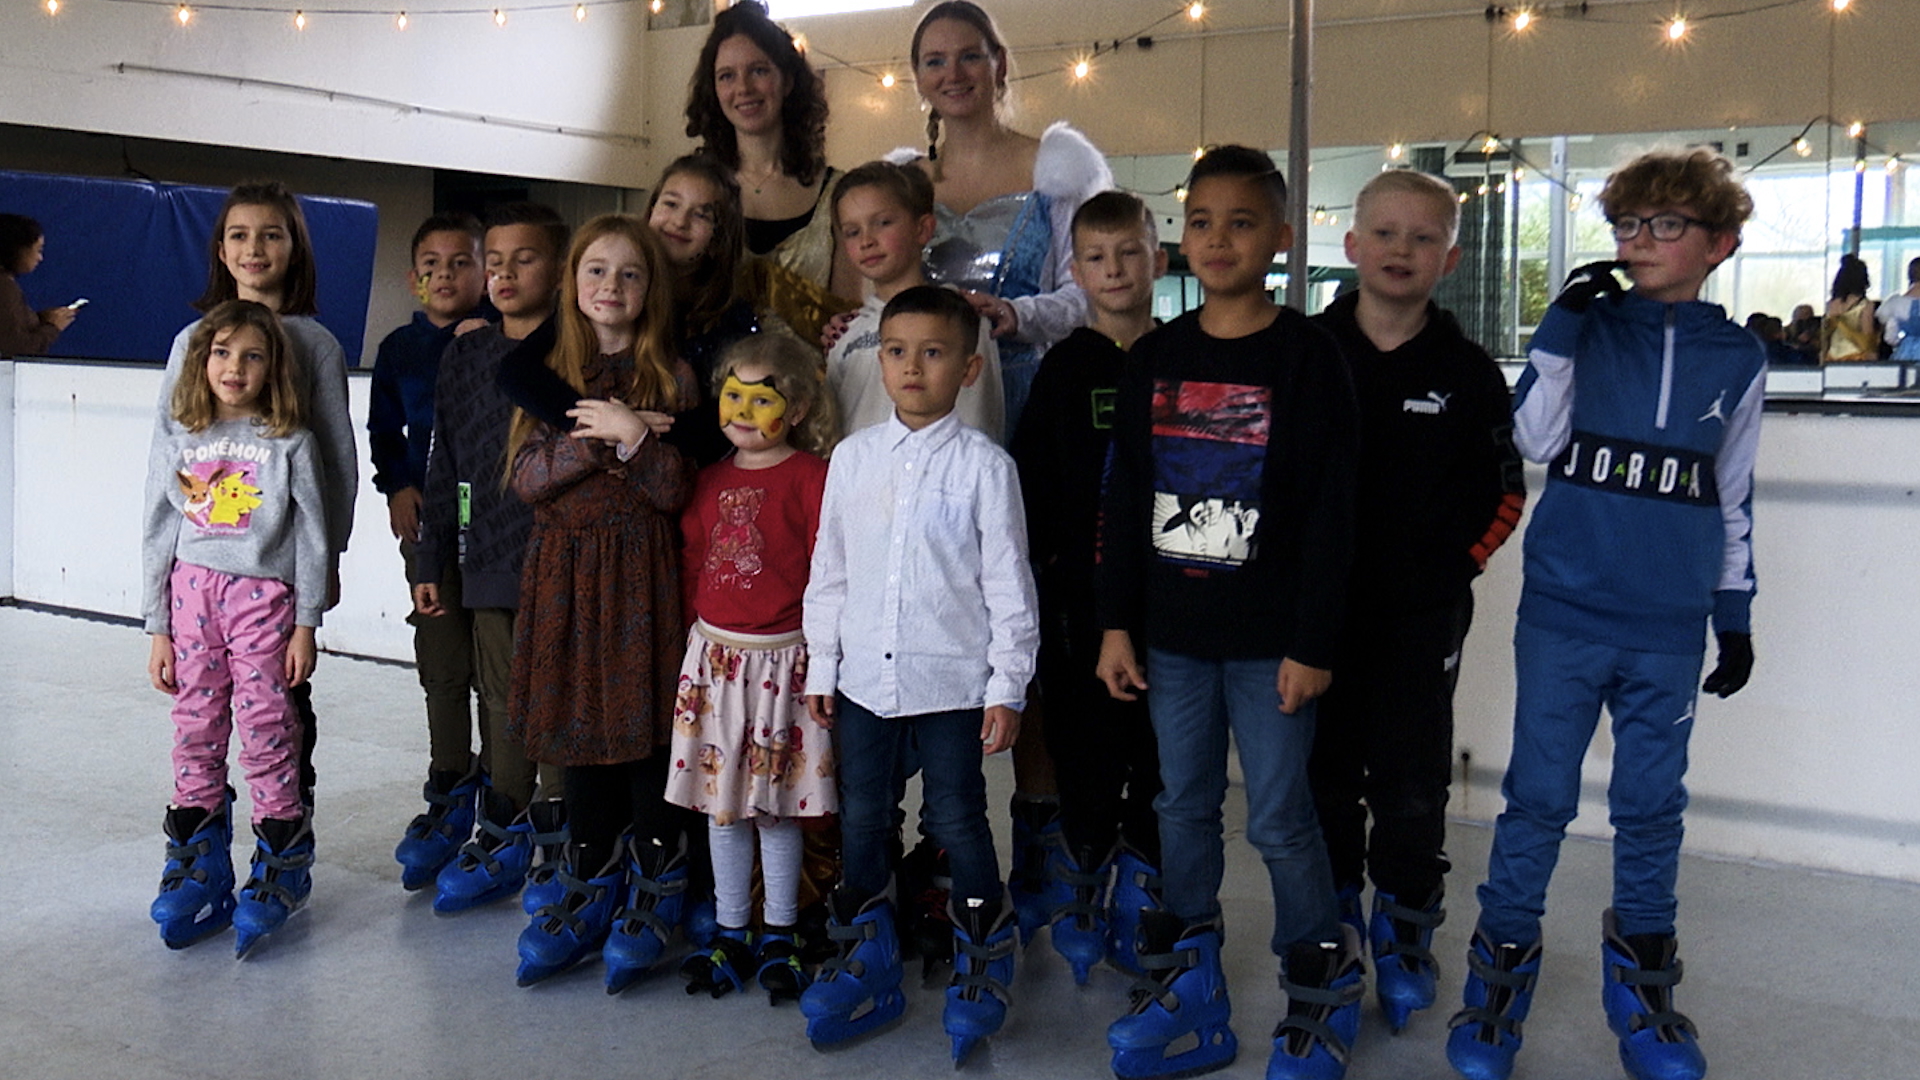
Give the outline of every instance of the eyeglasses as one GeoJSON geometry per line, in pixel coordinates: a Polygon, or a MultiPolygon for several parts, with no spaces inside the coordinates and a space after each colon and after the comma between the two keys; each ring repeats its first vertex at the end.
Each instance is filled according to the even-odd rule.
{"type": "Polygon", "coordinates": [[[1643,225],[1649,230],[1656,241],[1669,242],[1679,240],[1689,226],[1709,227],[1709,223],[1677,213],[1657,214],[1649,218],[1627,215],[1609,219],[1613,235],[1617,242],[1629,242],[1640,234],[1643,225]]]}

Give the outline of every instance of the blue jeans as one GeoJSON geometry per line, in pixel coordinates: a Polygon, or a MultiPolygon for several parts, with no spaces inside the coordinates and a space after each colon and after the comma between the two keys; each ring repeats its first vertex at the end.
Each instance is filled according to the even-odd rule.
{"type": "Polygon", "coordinates": [[[881,717],[840,694],[834,728],[838,751],[845,884],[865,898],[882,893],[890,880],[889,839],[894,835],[910,743],[917,753],[922,781],[923,823],[936,842],[949,852],[954,898],[999,899],[1003,888],[987,814],[986,784],[982,769],[982,708],[891,718],[881,717]]]}
{"type": "Polygon", "coordinates": [[[1281,956],[1292,943],[1337,940],[1337,909],[1328,860],[1308,784],[1307,765],[1315,734],[1315,710],[1311,704],[1291,716],[1279,712],[1278,660],[1205,660],[1149,649],[1147,674],[1151,717],[1158,744],[1164,789],[1153,804],[1160,820],[1164,897],[1170,910],[1190,922],[1217,916],[1224,865],[1222,811],[1228,783],[1226,754],[1231,730],[1246,781],[1248,808],[1247,838],[1266,861],[1274,903],[1273,952],[1281,956]]]}
{"type": "Polygon", "coordinates": [[[1677,907],[1675,889],[1687,794],[1683,782],[1704,653],[1676,654],[1640,652],[1578,639],[1520,622],[1515,629],[1516,705],[1513,753],[1501,787],[1508,806],[1498,819],[1486,882],[1478,889],[1481,927],[1497,942],[1531,943],[1539,938],[1547,888],[1566,828],[1578,811],[1582,764],[1604,703],[1611,718],[1614,752],[1608,796],[1614,839],[1614,907],[1622,934],[1672,934],[1677,907]]]}

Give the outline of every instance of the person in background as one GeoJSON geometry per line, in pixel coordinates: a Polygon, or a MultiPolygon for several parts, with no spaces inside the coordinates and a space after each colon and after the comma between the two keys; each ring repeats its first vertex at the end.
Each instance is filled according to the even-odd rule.
{"type": "Polygon", "coordinates": [[[35,312],[28,304],[17,278],[33,271],[44,258],[45,238],[40,222],[22,215],[0,213],[0,358],[44,353],[77,316],[77,307],[70,305],[35,312]]]}
{"type": "Polygon", "coordinates": [[[1847,254],[1841,256],[1821,330],[1821,358],[1823,362],[1848,362],[1877,360],[1880,356],[1880,333],[1875,318],[1875,305],[1867,296],[1870,286],[1868,267],[1858,256],[1847,254]]]}
{"type": "Polygon", "coordinates": [[[1908,284],[1905,291],[1882,302],[1877,311],[1877,318],[1884,328],[1883,339],[1886,345],[1892,348],[1892,358],[1901,361],[1920,361],[1920,257],[1909,261],[1906,273],[1908,284]]]}

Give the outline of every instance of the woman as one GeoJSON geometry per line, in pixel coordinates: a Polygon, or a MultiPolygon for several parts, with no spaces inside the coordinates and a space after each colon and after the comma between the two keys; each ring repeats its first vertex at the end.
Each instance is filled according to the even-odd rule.
{"type": "Polygon", "coordinates": [[[948,0],[929,9],[914,31],[911,53],[917,88],[929,114],[927,156],[918,162],[935,184],[937,231],[926,253],[929,278],[969,290],[977,308],[992,321],[1001,345],[1007,432],[1015,430],[1040,358],[1049,346],[1085,323],[1086,299],[1071,278],[1071,219],[1085,199],[1113,185],[1105,159],[1083,135],[1063,122],[1052,124],[1039,140],[1011,128],[1004,119],[1010,58],[996,24],[984,10],[969,0],[948,0]]]}
{"type": "Polygon", "coordinates": [[[1879,335],[1875,314],[1875,305],[1865,296],[1871,286],[1866,264],[1854,254],[1841,255],[1822,327],[1821,359],[1825,362],[1867,361],[1880,359],[1879,335]]]}
{"type": "Polygon", "coordinates": [[[37,220],[21,215],[0,213],[0,356],[34,355],[45,352],[76,318],[77,308],[71,305],[36,312],[27,303],[16,278],[34,270],[42,261],[45,243],[43,230],[37,220]]]}
{"type": "Polygon", "coordinates": [[[861,291],[858,277],[836,252],[829,195],[836,172],[824,164],[824,137],[828,108],[824,85],[786,31],[771,21],[763,4],[749,0],[717,14],[688,89],[686,134],[700,142],[701,150],[731,170],[741,189],[749,251],[758,257],[750,281],[761,307],[775,310],[804,340],[815,341],[828,317],[855,306],[861,291]]]}

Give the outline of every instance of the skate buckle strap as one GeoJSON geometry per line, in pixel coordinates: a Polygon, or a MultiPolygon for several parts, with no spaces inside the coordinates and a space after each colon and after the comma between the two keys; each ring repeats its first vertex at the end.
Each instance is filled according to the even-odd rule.
{"type": "Polygon", "coordinates": [[[452,793],[442,793],[435,791],[430,785],[423,791],[424,799],[431,805],[429,810],[414,817],[406,830],[406,837],[423,840],[436,832],[443,837],[451,837],[454,829],[449,817],[460,808],[463,801],[452,793]]]}
{"type": "MultiPolygon", "coordinates": [[[[1405,924],[1416,929],[1430,932],[1438,928],[1445,920],[1445,909],[1437,907],[1430,910],[1408,907],[1376,894],[1377,910],[1396,923],[1405,924]]],[[[1396,932],[1389,938],[1384,947],[1376,950],[1376,960],[1391,956],[1405,957],[1423,965],[1434,965],[1436,961],[1429,947],[1416,940],[1412,941],[1403,940],[1396,926],[1396,932]]]]}
{"type": "Polygon", "coordinates": [[[311,845],[301,844],[284,853],[277,853],[265,848],[257,848],[253,861],[253,869],[242,892],[276,899],[290,909],[299,902],[289,889],[279,881],[283,871],[306,869],[313,865],[313,851],[311,845]]]}
{"type": "Polygon", "coordinates": [[[591,904],[601,887],[581,878],[563,868],[556,876],[565,892],[560,900],[541,909],[541,913],[546,919],[549,933],[557,933],[562,927],[578,936],[585,927],[585,922],[577,912],[591,904]],[[571,907],[567,901],[574,896],[582,896],[589,899],[577,909],[571,907]]]}
{"type": "Polygon", "coordinates": [[[1199,950],[1197,946],[1188,945],[1163,953],[1140,954],[1136,959],[1144,974],[1136,978],[1129,990],[1132,1013],[1141,1013],[1152,1003],[1157,1002],[1170,1012],[1177,1012],[1180,1004],[1178,995],[1171,990],[1172,976],[1155,977],[1154,972],[1177,972],[1199,966],[1199,950]]]}
{"type": "Polygon", "coordinates": [[[208,877],[207,871],[197,863],[199,859],[210,854],[212,847],[211,837],[204,837],[196,842],[183,842],[176,844],[169,838],[166,856],[169,863],[163,871],[161,882],[161,891],[179,887],[182,881],[205,882],[208,877]]]}
{"type": "MultiPolygon", "coordinates": [[[[1449,1020],[1449,1029],[1457,1028],[1471,1024],[1483,1025],[1500,1034],[1520,1039],[1523,1021],[1509,1015],[1507,1008],[1519,994],[1531,992],[1539,971],[1519,971],[1503,968],[1482,956],[1478,948],[1468,952],[1468,962],[1471,973],[1487,985],[1486,1004],[1465,1006],[1449,1020]],[[1496,995],[1495,988],[1503,992],[1496,995]]],[[[1490,1043],[1498,1040],[1489,1038],[1484,1040],[1490,1043]]]]}
{"type": "Polygon", "coordinates": [[[1681,981],[1683,972],[1682,962],[1675,958],[1667,968],[1647,969],[1622,964],[1608,963],[1610,978],[1623,985],[1636,988],[1636,997],[1650,1007],[1645,1011],[1636,1012],[1626,1020],[1630,1032],[1654,1029],[1663,1042],[1677,1042],[1681,1033],[1697,1037],[1697,1030],[1691,1019],[1670,1006],[1670,990],[1681,981]],[[1652,992],[1640,992],[1643,988],[1652,992]]]}
{"type": "Polygon", "coordinates": [[[1323,1045],[1339,1064],[1346,1064],[1351,1048],[1323,1019],[1335,1010],[1358,1001],[1364,992],[1361,982],[1356,980],[1339,987],[1301,985],[1290,980],[1283,974],[1279,980],[1281,988],[1292,1004],[1313,1006],[1311,1012],[1289,1013],[1281,1018],[1272,1037],[1277,1040],[1293,1032],[1302,1033],[1323,1045]]]}
{"type": "Polygon", "coordinates": [[[481,832],[492,838],[494,843],[488,845],[481,837],[477,837],[463,845],[458,854],[458,864],[465,869],[483,868],[488,876],[498,876],[503,868],[494,854],[511,846],[515,836],[508,827],[499,825],[482,815],[478,823],[481,832]]]}
{"type": "Polygon", "coordinates": [[[1006,985],[990,975],[990,965],[996,961],[1010,958],[1014,955],[1016,935],[1010,934],[1004,937],[992,939],[985,943],[976,943],[964,935],[955,936],[956,951],[970,961],[965,970],[956,962],[950,986],[962,988],[963,996],[977,1000],[979,990],[984,990],[1005,1003],[1011,1004],[1010,991],[1006,985]]]}
{"type": "Polygon", "coordinates": [[[852,959],[860,944],[877,937],[876,923],[871,921],[842,925],[835,921],[830,921],[827,930],[829,940],[840,944],[840,951],[823,962],[821,969],[821,977],[826,980],[834,973],[845,972],[855,979],[864,977],[866,970],[865,962],[852,959]]]}
{"type": "Polygon", "coordinates": [[[683,893],[689,885],[685,876],[666,882],[636,874],[629,883],[632,889],[643,895],[634,898],[633,902],[617,911],[614,918],[615,923],[623,926],[636,921],[654,932],[664,943],[670,939],[674,928],[657,914],[656,908],[667,897],[683,893]]]}

